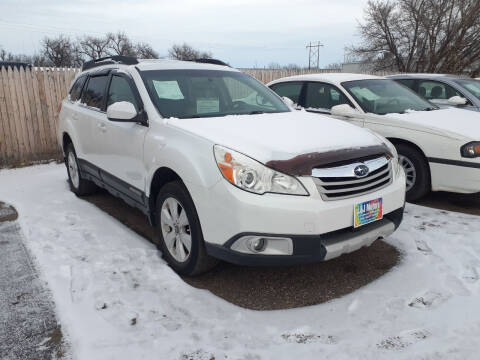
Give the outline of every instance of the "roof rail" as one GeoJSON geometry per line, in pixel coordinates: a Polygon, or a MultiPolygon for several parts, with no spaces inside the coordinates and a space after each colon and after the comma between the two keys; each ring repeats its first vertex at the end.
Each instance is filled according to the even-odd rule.
{"type": "Polygon", "coordinates": [[[219,65],[231,67],[230,65],[222,61],[217,59],[207,58],[199,58],[192,61],[199,63],[203,63],[219,65]]]}
{"type": "Polygon", "coordinates": [[[128,56],[114,55],[116,56],[111,56],[103,57],[98,59],[94,59],[90,61],[85,62],[82,66],[82,71],[96,67],[109,64],[116,64],[133,65],[138,64],[138,60],[134,57],[128,56]]]}

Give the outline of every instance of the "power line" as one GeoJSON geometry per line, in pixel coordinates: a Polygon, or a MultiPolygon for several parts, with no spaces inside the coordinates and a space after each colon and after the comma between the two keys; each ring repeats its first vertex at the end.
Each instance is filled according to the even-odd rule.
{"type": "Polygon", "coordinates": [[[308,68],[310,69],[313,67],[318,69],[319,67],[319,49],[324,46],[320,41],[316,41],[318,42],[312,44],[312,42],[308,43],[310,44],[305,47],[310,50],[309,51],[309,63],[308,68]]]}

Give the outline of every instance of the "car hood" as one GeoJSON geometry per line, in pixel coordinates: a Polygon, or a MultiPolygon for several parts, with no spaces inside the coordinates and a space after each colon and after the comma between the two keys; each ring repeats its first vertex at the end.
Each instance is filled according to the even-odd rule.
{"type": "Polygon", "coordinates": [[[248,115],[231,115],[223,117],[217,117],[186,119],[168,119],[168,124],[202,137],[216,144],[222,145],[245,154],[263,163],[273,160],[286,160],[304,154],[328,152],[343,149],[351,149],[383,145],[382,140],[375,135],[361,128],[333,118],[308,113],[304,111],[296,111],[292,112],[248,115]]]}
{"type": "Polygon", "coordinates": [[[409,111],[403,114],[395,114],[395,113],[384,115],[388,118],[398,120],[397,124],[403,127],[435,133],[450,137],[461,139],[465,139],[480,140],[480,113],[466,110],[451,108],[447,108],[431,111],[409,111]]]}

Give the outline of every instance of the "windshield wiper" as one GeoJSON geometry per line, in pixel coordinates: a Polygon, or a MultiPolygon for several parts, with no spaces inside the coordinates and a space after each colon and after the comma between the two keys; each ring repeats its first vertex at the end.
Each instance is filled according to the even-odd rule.
{"type": "Polygon", "coordinates": [[[437,110],[437,108],[435,107],[428,107],[423,110],[424,111],[430,111],[437,110]]]}

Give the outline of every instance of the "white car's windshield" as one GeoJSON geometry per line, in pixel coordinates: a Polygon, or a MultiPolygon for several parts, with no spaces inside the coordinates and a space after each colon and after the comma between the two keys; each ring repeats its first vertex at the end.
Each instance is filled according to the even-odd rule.
{"type": "Polygon", "coordinates": [[[465,88],[477,98],[480,99],[480,82],[479,80],[469,79],[463,79],[459,80],[454,81],[459,84],[465,88]]]}
{"type": "Polygon", "coordinates": [[[167,117],[184,118],[211,117],[242,114],[277,113],[290,111],[280,98],[264,85],[247,75],[239,72],[210,70],[155,70],[151,71],[142,71],[142,77],[153,102],[162,116],[167,117]]]}
{"type": "Polygon", "coordinates": [[[419,96],[411,90],[404,86],[394,81],[385,79],[370,79],[368,80],[362,80],[343,82],[342,85],[355,99],[365,112],[374,113],[380,115],[391,113],[403,113],[408,110],[422,111],[433,110],[439,108],[419,96]]]}

